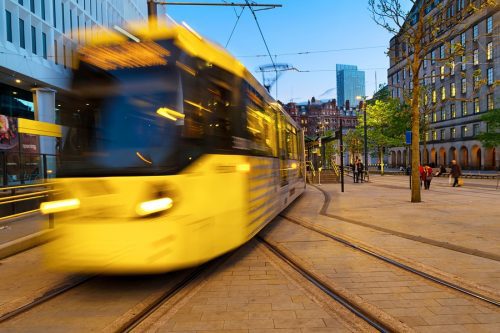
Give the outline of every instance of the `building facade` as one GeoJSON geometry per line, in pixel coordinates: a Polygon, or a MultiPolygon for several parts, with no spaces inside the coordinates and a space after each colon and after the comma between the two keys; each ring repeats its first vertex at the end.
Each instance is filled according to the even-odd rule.
{"type": "Polygon", "coordinates": [[[337,97],[338,105],[348,109],[352,106],[356,106],[360,103],[357,97],[365,96],[365,72],[358,70],[357,66],[353,65],[336,64],[337,97]]]}
{"type": "MultiPolygon", "coordinates": [[[[421,163],[429,163],[435,165],[449,165],[452,160],[456,160],[464,169],[498,169],[500,154],[497,148],[485,148],[477,138],[478,134],[485,132],[488,126],[480,118],[484,113],[499,107],[499,94],[498,79],[500,75],[499,59],[500,54],[499,15],[498,7],[478,11],[471,14],[466,12],[466,3],[462,0],[447,2],[443,9],[436,7],[433,11],[441,10],[446,12],[441,14],[451,18],[457,15],[464,15],[463,28],[448,36],[443,32],[449,42],[464,46],[464,55],[450,60],[450,51],[446,45],[439,45],[428,53],[419,75],[423,89],[428,93],[424,101],[425,112],[423,124],[425,128],[424,135],[421,139],[421,163]]],[[[392,97],[402,99],[409,94],[412,88],[411,75],[406,59],[400,55],[405,52],[403,43],[397,36],[391,40],[390,68],[388,72],[388,82],[392,97]]],[[[393,167],[408,164],[406,148],[400,147],[391,150],[390,163],[393,167]]],[[[437,13],[431,12],[427,15],[434,15],[437,13]]]]}
{"type": "Polygon", "coordinates": [[[123,26],[129,20],[147,20],[147,2],[143,0],[0,0],[0,161],[0,185],[10,185],[19,182],[23,183],[26,177],[25,169],[41,169],[41,155],[49,159],[45,169],[54,170],[56,138],[40,136],[36,138],[26,135],[17,135],[13,132],[17,127],[18,119],[35,120],[53,124],[58,122],[58,116],[71,101],[69,94],[73,55],[78,47],[97,34],[97,27],[123,26]],[[11,143],[15,137],[17,144],[11,143]]]}

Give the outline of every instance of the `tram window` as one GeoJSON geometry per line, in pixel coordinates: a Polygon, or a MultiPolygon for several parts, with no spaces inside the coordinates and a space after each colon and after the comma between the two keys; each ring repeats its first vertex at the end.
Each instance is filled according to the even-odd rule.
{"type": "Polygon", "coordinates": [[[268,156],[277,156],[276,145],[275,118],[274,113],[270,108],[265,109],[263,100],[256,93],[249,90],[247,93],[249,98],[247,108],[247,128],[250,139],[253,143],[253,147],[256,152],[268,156]]]}

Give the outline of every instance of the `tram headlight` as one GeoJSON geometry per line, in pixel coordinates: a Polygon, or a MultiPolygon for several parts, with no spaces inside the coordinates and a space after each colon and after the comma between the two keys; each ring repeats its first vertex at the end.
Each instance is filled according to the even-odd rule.
{"type": "Polygon", "coordinates": [[[145,216],[156,213],[168,210],[169,209],[173,206],[173,200],[169,197],[165,198],[157,199],[140,203],[136,206],[136,213],[140,216],[145,216]]]}
{"type": "Polygon", "coordinates": [[[40,205],[40,209],[43,214],[48,214],[55,213],[72,210],[77,209],[80,207],[80,201],[81,200],[73,198],[75,199],[71,199],[61,200],[55,201],[45,202],[40,205]]]}

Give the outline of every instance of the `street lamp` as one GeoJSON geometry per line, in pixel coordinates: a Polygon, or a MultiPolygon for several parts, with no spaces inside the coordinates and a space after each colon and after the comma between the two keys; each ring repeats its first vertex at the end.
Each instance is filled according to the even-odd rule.
{"type": "Polygon", "coordinates": [[[367,122],[366,103],[366,97],[368,96],[356,96],[356,99],[362,102],[362,108],[364,111],[364,162],[366,174],[368,174],[368,158],[367,139],[367,122]]]}

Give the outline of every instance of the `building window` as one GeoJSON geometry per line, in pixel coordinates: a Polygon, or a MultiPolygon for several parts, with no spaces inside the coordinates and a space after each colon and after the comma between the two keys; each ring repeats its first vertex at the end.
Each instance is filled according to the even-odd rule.
{"type": "Polygon", "coordinates": [[[442,121],[446,120],[446,111],[445,109],[441,109],[441,119],[442,121]]]}
{"type": "Polygon", "coordinates": [[[473,136],[476,136],[480,134],[479,131],[480,133],[480,125],[478,124],[473,124],[473,136]]]}
{"type": "Polygon", "coordinates": [[[474,89],[479,89],[480,87],[480,77],[479,75],[475,75],[474,78],[474,89]]]}
{"type": "Polygon", "coordinates": [[[55,64],[59,64],[58,57],[58,44],[56,40],[54,40],[54,60],[55,64]]]}
{"type": "Polygon", "coordinates": [[[455,117],[456,119],[456,106],[454,103],[450,105],[450,118],[454,119],[455,117]]]}
{"type": "Polygon", "coordinates": [[[429,140],[429,133],[427,130],[425,133],[425,141],[428,142],[429,140]]]}
{"type": "Polygon", "coordinates": [[[440,140],[445,140],[446,138],[445,131],[446,130],[442,129],[440,131],[440,140]]]}
{"type": "Polygon", "coordinates": [[[436,72],[433,70],[431,73],[431,83],[433,83],[434,85],[436,77],[436,72]]]}
{"type": "Polygon", "coordinates": [[[41,0],[41,16],[44,21],[46,19],[45,6],[45,0],[41,0]]]}
{"type": "Polygon", "coordinates": [[[456,129],[457,128],[454,127],[450,128],[450,137],[451,139],[455,139],[456,137],[456,129]]]}
{"type": "Polygon", "coordinates": [[[437,114],[435,110],[432,114],[432,120],[433,122],[437,122],[437,114]]]}
{"type": "Polygon", "coordinates": [[[53,22],[54,28],[57,28],[56,10],[56,0],[52,0],[53,17],[53,22]]]}
{"type": "Polygon", "coordinates": [[[453,59],[450,64],[450,75],[454,75],[455,73],[455,62],[453,59]]]}
{"type": "Polygon", "coordinates": [[[42,52],[43,58],[47,59],[47,37],[45,33],[43,31],[42,34],[42,52]]]}
{"type": "Polygon", "coordinates": [[[30,0],[30,9],[32,13],[35,13],[35,2],[34,0],[30,0]]]}
{"type": "Polygon", "coordinates": [[[7,37],[7,41],[11,42],[11,43],[13,42],[12,29],[12,14],[7,9],[6,12],[6,23],[7,37]]]}
{"type": "Polygon", "coordinates": [[[493,94],[488,94],[487,97],[487,110],[490,111],[494,109],[494,103],[493,94]]]}
{"type": "Polygon", "coordinates": [[[20,43],[20,47],[24,49],[25,49],[25,26],[24,21],[23,19],[19,19],[19,29],[20,43]]]}
{"type": "Polygon", "coordinates": [[[32,53],[37,54],[36,34],[36,28],[32,26],[31,27],[31,31],[32,49],[32,53]]]}
{"type": "Polygon", "coordinates": [[[473,40],[476,41],[477,41],[479,35],[478,24],[477,24],[473,26],[473,40]]]}
{"type": "Polygon", "coordinates": [[[467,62],[466,56],[461,56],[461,69],[462,71],[466,70],[466,64],[467,66],[466,60],[467,62]]]}
{"type": "Polygon", "coordinates": [[[434,130],[432,130],[432,140],[437,140],[437,132],[434,130]]]}
{"type": "Polygon", "coordinates": [[[445,58],[445,49],[444,45],[441,45],[439,50],[440,52],[440,58],[443,59],[445,58]]]}
{"type": "Polygon", "coordinates": [[[441,89],[441,99],[442,101],[446,99],[446,91],[445,86],[442,86],[441,89]]]}
{"type": "Polygon", "coordinates": [[[467,103],[466,101],[462,101],[461,104],[462,112],[462,116],[464,116],[468,115],[467,103]]]}
{"type": "Polygon", "coordinates": [[[461,45],[465,52],[466,44],[466,32],[463,32],[460,36],[461,45]]]}
{"type": "Polygon", "coordinates": [[[437,94],[435,89],[433,89],[432,94],[432,102],[435,103],[437,102],[437,94]]]}
{"type": "Polygon", "coordinates": [[[467,130],[468,132],[467,126],[462,126],[461,129],[461,137],[464,138],[467,136],[467,130]]]}
{"type": "Polygon", "coordinates": [[[455,97],[456,95],[456,87],[455,82],[451,82],[453,83],[450,83],[450,95],[451,97],[455,97]]]}
{"type": "Polygon", "coordinates": [[[487,45],[487,50],[486,55],[487,53],[487,59],[488,61],[493,59],[493,47],[492,42],[489,42],[487,45]]]}
{"type": "Polygon", "coordinates": [[[480,112],[479,97],[478,99],[477,97],[473,99],[473,103],[474,113],[478,113],[480,112]]]}
{"type": "Polygon", "coordinates": [[[443,80],[444,80],[445,76],[445,66],[441,66],[440,69],[440,79],[443,80]]]}
{"type": "Polygon", "coordinates": [[[22,7],[24,4],[23,0],[18,0],[18,2],[22,7]]]}
{"type": "Polygon", "coordinates": [[[435,50],[434,49],[431,53],[431,65],[434,65],[435,63],[435,58],[436,58],[435,54],[435,50]]]}
{"type": "Polygon", "coordinates": [[[62,17],[61,15],[62,23],[62,30],[64,34],[65,32],[65,8],[64,3],[61,3],[61,11],[62,17]]]}
{"type": "Polygon", "coordinates": [[[491,33],[493,29],[493,17],[491,16],[487,18],[486,23],[486,31],[487,33],[491,33]]]}
{"type": "Polygon", "coordinates": [[[462,78],[461,81],[461,92],[462,94],[466,94],[467,90],[467,83],[466,78],[462,78]]]}
{"type": "Polygon", "coordinates": [[[478,49],[475,49],[473,52],[473,65],[478,65],[479,63],[479,53],[478,49]]]}

